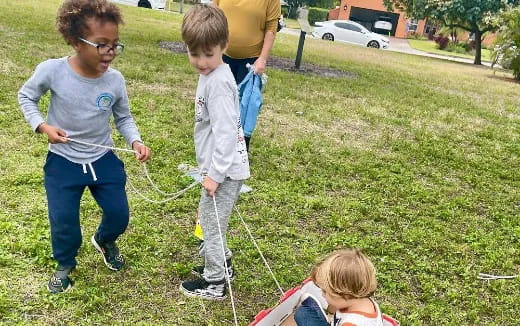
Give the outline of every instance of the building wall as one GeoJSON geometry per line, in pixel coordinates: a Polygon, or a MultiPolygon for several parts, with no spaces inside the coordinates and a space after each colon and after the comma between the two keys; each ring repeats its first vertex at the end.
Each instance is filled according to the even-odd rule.
{"type": "Polygon", "coordinates": [[[341,9],[339,8],[341,7],[336,7],[338,8],[332,9],[330,10],[328,16],[328,20],[338,20],[339,14],[341,9]]]}
{"type": "MultiPolygon", "coordinates": [[[[354,7],[369,9],[388,12],[386,7],[384,5],[382,0],[342,0],[339,8],[334,9],[330,12],[334,11],[339,10],[339,12],[336,19],[343,20],[349,19],[351,12],[351,8],[354,7]]],[[[395,32],[395,36],[399,38],[404,38],[408,36],[406,30],[406,24],[408,19],[405,15],[405,13],[397,10],[393,12],[399,14],[399,18],[395,32]]],[[[424,28],[425,23],[422,19],[419,23],[417,30],[417,33],[422,35],[424,28]]],[[[334,18],[335,13],[329,16],[334,18]]]]}

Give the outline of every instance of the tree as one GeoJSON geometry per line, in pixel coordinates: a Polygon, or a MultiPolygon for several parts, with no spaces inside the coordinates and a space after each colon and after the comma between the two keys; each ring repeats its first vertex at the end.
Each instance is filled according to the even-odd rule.
{"type": "Polygon", "coordinates": [[[499,63],[503,68],[512,69],[514,75],[517,80],[520,80],[520,6],[510,11],[506,12],[499,17],[497,22],[500,27],[495,49],[493,55],[494,63],[499,63]]]}
{"type": "Polygon", "coordinates": [[[383,0],[389,10],[398,9],[403,10],[410,17],[418,19],[424,19],[424,18],[436,20],[451,28],[461,28],[473,34],[475,39],[475,55],[474,64],[481,64],[481,52],[483,35],[487,32],[492,31],[496,31],[498,27],[492,18],[501,13],[520,3],[520,0],[383,0]]]}
{"type": "Polygon", "coordinates": [[[338,1],[336,0],[308,0],[306,1],[309,7],[314,7],[326,9],[330,9],[334,8],[337,4],[338,1]]]}
{"type": "Polygon", "coordinates": [[[307,4],[307,0],[285,0],[286,4],[287,2],[288,10],[288,17],[293,19],[296,18],[297,18],[297,9],[307,4]]]}

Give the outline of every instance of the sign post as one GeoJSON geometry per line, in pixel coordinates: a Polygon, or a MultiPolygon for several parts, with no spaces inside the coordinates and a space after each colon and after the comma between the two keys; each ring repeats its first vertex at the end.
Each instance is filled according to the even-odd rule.
{"type": "Polygon", "coordinates": [[[300,67],[302,57],[303,49],[305,38],[307,33],[311,33],[312,29],[308,21],[308,10],[301,7],[298,11],[298,16],[297,20],[300,25],[301,30],[300,35],[297,51],[295,63],[295,69],[299,69],[300,67]]]}

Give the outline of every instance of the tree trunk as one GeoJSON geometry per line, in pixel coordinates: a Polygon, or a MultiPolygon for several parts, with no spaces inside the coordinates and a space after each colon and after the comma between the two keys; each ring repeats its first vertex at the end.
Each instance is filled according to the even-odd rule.
{"type": "Polygon", "coordinates": [[[474,32],[475,44],[475,51],[476,51],[475,55],[474,64],[479,65],[481,65],[481,59],[482,39],[482,34],[480,30],[478,29],[477,28],[474,32]]]}

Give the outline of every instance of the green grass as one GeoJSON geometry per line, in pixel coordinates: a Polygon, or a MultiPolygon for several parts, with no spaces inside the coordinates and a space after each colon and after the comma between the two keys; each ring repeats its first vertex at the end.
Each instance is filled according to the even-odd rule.
{"type": "MultiPolygon", "coordinates": [[[[168,0],[166,1],[165,10],[176,12],[180,12],[181,8],[181,1],[177,0],[168,0]]],[[[191,9],[192,4],[185,2],[184,2],[182,6],[182,12],[184,13],[189,10],[190,7],[191,9]]]]}
{"type": "MultiPolygon", "coordinates": [[[[363,247],[378,269],[379,287],[375,297],[385,312],[398,318],[403,325],[519,325],[520,280],[478,281],[477,273],[520,274],[520,112],[520,86],[506,73],[458,63],[309,39],[305,42],[304,61],[356,73],[357,79],[333,79],[269,69],[264,105],[252,142],[252,178],[247,182],[255,191],[240,198],[239,207],[284,290],[297,284],[306,277],[317,258],[339,247],[363,247]]],[[[100,219],[101,212],[87,191],[80,207],[84,242],[79,254],[75,288],[68,295],[49,295],[44,287],[53,269],[42,168],[47,149],[46,138],[33,133],[23,119],[17,103],[17,91],[40,61],[73,53],[54,29],[55,15],[60,0],[19,0],[15,4],[0,1],[0,139],[3,150],[0,162],[0,325],[231,325],[233,317],[230,302],[210,302],[186,298],[179,293],[178,286],[198,260],[196,241],[191,235],[199,194],[195,189],[179,199],[163,205],[148,204],[130,192],[131,224],[119,244],[128,261],[127,269],[118,273],[109,272],[88,242],[100,219]]],[[[149,167],[153,178],[164,190],[177,191],[191,183],[176,170],[179,163],[195,164],[192,138],[193,124],[193,100],[197,78],[185,55],[171,53],[156,46],[160,40],[179,41],[181,15],[123,6],[126,25],[121,28],[121,39],[127,46],[124,53],[113,65],[125,75],[133,112],[146,143],[155,151],[149,167]]],[[[280,295],[236,215],[230,223],[229,242],[234,252],[238,277],[233,284],[240,325],[246,325],[257,312],[275,304],[280,295]]],[[[279,33],[273,54],[294,59],[298,37],[279,33]]],[[[138,188],[153,196],[134,158],[122,153],[130,179],[138,188]]],[[[116,144],[123,146],[122,138],[115,133],[116,144]]],[[[43,106],[49,103],[49,96],[42,99],[43,106]]]]}
{"type": "Polygon", "coordinates": [[[300,29],[300,25],[296,19],[292,19],[286,18],[284,20],[286,24],[286,27],[289,28],[296,29],[300,29]]]}
{"type": "MultiPolygon", "coordinates": [[[[415,49],[418,50],[430,53],[439,54],[447,56],[466,58],[474,59],[474,55],[461,53],[452,52],[438,49],[437,44],[433,41],[428,40],[408,39],[410,46],[415,49]]],[[[483,47],[481,53],[483,61],[491,61],[491,55],[492,51],[483,47]]]]}

